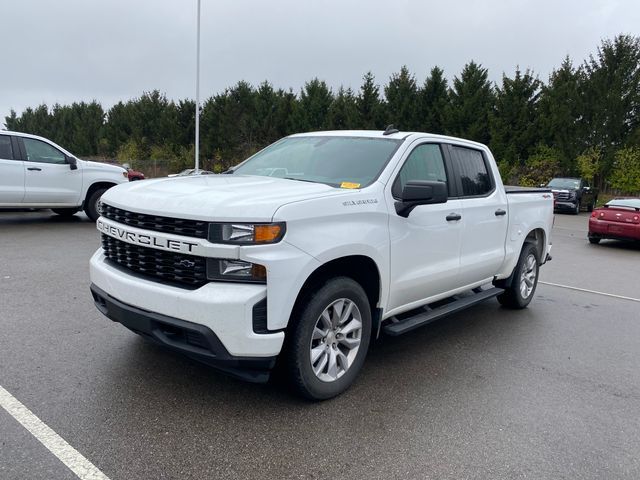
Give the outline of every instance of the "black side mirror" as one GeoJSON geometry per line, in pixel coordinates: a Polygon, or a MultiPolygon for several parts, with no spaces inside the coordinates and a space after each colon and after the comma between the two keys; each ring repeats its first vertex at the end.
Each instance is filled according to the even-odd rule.
{"type": "Polygon", "coordinates": [[[590,187],[586,186],[583,187],[583,192],[587,193],[591,190],[590,187]]]}
{"type": "Polygon", "coordinates": [[[70,165],[70,169],[72,170],[76,170],[78,168],[77,165],[77,160],[75,157],[71,156],[67,156],[66,159],[67,163],[70,165]]]}
{"type": "Polygon", "coordinates": [[[395,206],[397,214],[406,218],[415,207],[421,205],[446,203],[448,199],[448,194],[446,182],[430,181],[422,181],[416,180],[407,182],[402,191],[400,201],[396,202],[395,206]]]}

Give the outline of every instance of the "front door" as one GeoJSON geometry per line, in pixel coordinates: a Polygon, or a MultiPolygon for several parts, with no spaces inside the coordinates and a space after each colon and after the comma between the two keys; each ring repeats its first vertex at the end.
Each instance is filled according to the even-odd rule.
{"type": "Polygon", "coordinates": [[[77,206],[81,204],[82,176],[82,168],[79,161],[77,170],[71,170],[64,153],[48,143],[37,139],[21,137],[26,153],[27,159],[24,163],[25,171],[25,204],[40,204],[77,206]]]}
{"type": "Polygon", "coordinates": [[[396,214],[394,205],[405,184],[411,180],[443,181],[450,184],[441,145],[434,143],[420,143],[411,150],[388,191],[388,206],[390,214],[390,293],[388,311],[396,309],[406,310],[424,303],[424,299],[455,289],[458,283],[461,234],[460,222],[450,218],[460,212],[460,200],[450,200],[442,204],[416,206],[406,218],[396,214]]]}
{"type": "Polygon", "coordinates": [[[25,190],[25,174],[23,164],[18,153],[14,155],[11,136],[5,135],[0,135],[0,204],[13,205],[19,204],[23,201],[25,190]]]}

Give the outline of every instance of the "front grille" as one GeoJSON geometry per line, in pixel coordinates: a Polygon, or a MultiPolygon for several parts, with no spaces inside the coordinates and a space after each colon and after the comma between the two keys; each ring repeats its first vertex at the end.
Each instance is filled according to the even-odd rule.
{"type": "Polygon", "coordinates": [[[572,199],[571,197],[571,193],[569,192],[553,192],[554,198],[558,201],[567,201],[572,199]]]}
{"type": "Polygon", "coordinates": [[[102,216],[120,223],[147,230],[174,234],[198,238],[207,238],[208,230],[208,223],[204,221],[190,220],[137,213],[125,210],[103,203],[101,211],[102,216]]]}
{"type": "Polygon", "coordinates": [[[116,239],[102,233],[102,245],[106,257],[112,261],[135,272],[179,285],[195,288],[199,287],[207,283],[206,264],[206,258],[161,250],[135,245],[116,239]]]}

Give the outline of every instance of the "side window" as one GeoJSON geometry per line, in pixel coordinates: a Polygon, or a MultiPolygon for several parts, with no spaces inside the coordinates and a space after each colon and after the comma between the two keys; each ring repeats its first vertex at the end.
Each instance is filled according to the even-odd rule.
{"type": "Polygon", "coordinates": [[[462,189],[462,196],[481,196],[487,194],[493,189],[491,176],[481,151],[468,148],[452,146],[454,153],[454,161],[456,162],[461,179],[462,189]]]}
{"type": "Polygon", "coordinates": [[[433,181],[439,181],[447,183],[447,179],[443,156],[439,144],[423,144],[416,147],[410,154],[400,171],[392,187],[392,196],[399,197],[404,187],[408,181],[418,180],[433,181]]]}
{"type": "Polygon", "coordinates": [[[52,146],[42,141],[29,138],[23,138],[23,140],[27,156],[27,160],[33,162],[60,164],[65,164],[66,160],[64,154],[52,146]]]}
{"type": "Polygon", "coordinates": [[[13,152],[11,142],[11,138],[6,135],[0,135],[0,159],[6,159],[13,160],[13,152]]]}

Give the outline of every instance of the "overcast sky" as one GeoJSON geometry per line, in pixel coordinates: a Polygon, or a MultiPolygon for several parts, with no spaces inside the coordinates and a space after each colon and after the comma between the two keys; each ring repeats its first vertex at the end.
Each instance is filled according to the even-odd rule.
{"type": "MultiPolygon", "coordinates": [[[[202,0],[201,97],[206,98],[243,79],[256,84],[266,79],[276,87],[299,89],[305,81],[317,76],[335,89],[341,85],[358,89],[363,74],[371,69],[380,85],[386,83],[390,74],[407,65],[421,83],[431,67],[440,65],[448,78],[458,75],[463,65],[472,59],[488,67],[492,81],[499,81],[503,72],[511,74],[517,66],[533,69],[543,81],[567,54],[578,64],[595,51],[601,40],[621,33],[640,34],[640,0],[465,0],[436,2],[412,0],[202,0]]],[[[0,127],[11,108],[19,112],[28,106],[97,99],[107,108],[116,102],[138,96],[144,91],[159,89],[172,99],[195,98],[196,0],[3,0],[0,45],[0,127]]]]}

